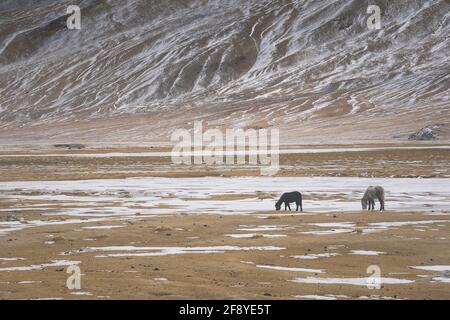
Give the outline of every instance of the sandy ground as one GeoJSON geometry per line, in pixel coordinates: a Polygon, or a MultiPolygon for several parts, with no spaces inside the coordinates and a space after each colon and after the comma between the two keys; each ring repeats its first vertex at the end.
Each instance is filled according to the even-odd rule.
{"type": "MultiPolygon", "coordinates": [[[[66,180],[116,178],[155,176],[174,177],[229,176],[248,176],[261,175],[260,167],[252,166],[240,166],[174,165],[170,157],[135,157],[129,156],[97,158],[81,157],[67,157],[71,154],[83,154],[120,153],[169,151],[171,149],[157,148],[149,149],[134,148],[130,149],[100,149],[79,151],[43,150],[31,152],[21,151],[0,151],[0,181],[57,180],[66,180]],[[52,157],[45,157],[44,154],[52,154],[52,157]],[[27,156],[20,157],[21,153],[27,156]],[[61,153],[61,157],[55,156],[61,153]]],[[[419,149],[378,150],[358,152],[345,152],[335,151],[326,153],[286,154],[280,154],[280,169],[276,176],[348,176],[371,177],[450,177],[450,149],[421,149],[422,146],[412,144],[407,147],[415,147],[419,149]]],[[[351,147],[367,147],[363,145],[351,147]]],[[[389,144],[390,148],[396,147],[389,144]]]]}
{"type": "Polygon", "coordinates": [[[0,262],[0,295],[1,299],[32,298],[53,298],[76,299],[80,298],[169,299],[283,299],[306,298],[310,295],[355,299],[364,297],[387,299],[450,299],[450,292],[448,283],[450,214],[431,218],[420,213],[412,214],[406,212],[325,214],[310,215],[261,212],[246,216],[194,215],[170,216],[139,219],[132,222],[122,221],[89,224],[89,226],[121,226],[116,228],[92,229],[77,225],[66,225],[26,229],[1,238],[2,257],[23,258],[22,260],[0,262]],[[365,285],[352,285],[291,282],[297,278],[364,278],[370,275],[366,271],[371,264],[380,267],[382,277],[411,282],[402,284],[382,284],[380,289],[370,289],[365,285]],[[82,272],[81,290],[69,290],[66,286],[66,266],[50,266],[40,269],[39,264],[51,264],[53,261],[76,261],[82,272]],[[393,221],[430,221],[434,223],[394,227],[372,233],[364,233],[363,229],[370,223],[393,221]],[[338,223],[351,222],[356,226],[343,233],[311,234],[304,232],[336,230],[340,228],[315,226],[311,223],[338,223]],[[446,265],[447,271],[429,271],[410,268],[414,266],[431,266],[446,265]],[[7,271],[11,266],[38,266],[37,270],[7,271]],[[248,238],[232,238],[236,234],[255,234],[248,238]],[[249,231],[237,229],[259,229],[263,231],[249,231]],[[194,252],[185,251],[177,252],[176,247],[194,252]],[[352,254],[353,250],[364,250],[357,254],[352,254]],[[308,260],[316,254],[324,256],[308,260]],[[288,269],[278,270],[270,267],[283,267],[288,269]],[[288,268],[305,268],[305,271],[288,268]]]}
{"type": "Polygon", "coordinates": [[[216,183],[217,193],[200,181],[198,186],[177,185],[182,192],[166,192],[163,179],[154,185],[155,195],[149,183],[136,188],[134,180],[120,188],[110,187],[111,180],[89,180],[135,177],[244,176],[257,176],[257,168],[218,168],[173,166],[165,157],[138,158],[130,157],[89,159],[64,157],[0,157],[1,180],[0,201],[0,299],[306,299],[450,299],[450,212],[447,208],[449,197],[444,178],[449,176],[449,150],[403,150],[379,153],[370,152],[282,155],[279,176],[283,179],[316,175],[343,179],[347,176],[373,177],[405,190],[388,190],[388,210],[384,213],[359,211],[360,188],[367,180],[341,184],[349,188],[337,193],[332,187],[322,194],[304,185],[298,188],[306,192],[305,213],[273,211],[273,202],[279,195],[279,184],[265,184],[263,189],[241,193],[242,184],[227,187],[227,177],[217,177],[223,184],[216,183]],[[81,271],[81,290],[69,290],[66,285],[69,265],[77,265],[81,271]],[[380,269],[381,284],[379,289],[370,289],[367,284],[369,266],[380,269]],[[409,188],[408,179],[382,178],[382,177],[431,177],[435,179],[412,179],[409,188]],[[147,188],[150,194],[142,193],[140,188],[147,188]],[[332,209],[333,202],[342,210],[332,209]],[[327,209],[321,212],[315,205],[327,209]],[[435,185],[432,192],[426,189],[435,185]]]}

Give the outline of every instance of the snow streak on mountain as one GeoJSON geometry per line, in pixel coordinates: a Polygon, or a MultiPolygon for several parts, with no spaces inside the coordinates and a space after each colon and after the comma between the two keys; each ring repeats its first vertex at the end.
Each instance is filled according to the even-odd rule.
{"type": "MultiPolygon", "coordinates": [[[[145,0],[99,1],[3,0],[0,4],[0,126],[3,131],[31,128],[61,126],[74,131],[77,123],[103,121],[102,128],[108,128],[104,121],[121,119],[115,130],[129,133],[128,138],[140,136],[128,119],[137,115],[159,115],[160,121],[152,124],[155,136],[180,119],[180,125],[190,119],[201,118],[211,125],[224,124],[246,128],[251,127],[280,126],[293,137],[311,134],[320,127],[322,133],[336,131],[337,127],[379,128],[389,124],[390,130],[383,130],[382,134],[396,135],[395,127],[419,128],[432,123],[447,123],[449,119],[450,49],[450,2],[446,0],[414,0],[400,1],[378,0],[301,0],[297,1],[235,0],[145,0]],[[81,30],[68,30],[66,24],[68,5],[77,4],[81,9],[81,30]],[[381,8],[381,30],[370,30],[367,26],[367,6],[376,4],[381,8]]],[[[407,133],[406,129],[399,129],[398,134],[407,133]]]]}

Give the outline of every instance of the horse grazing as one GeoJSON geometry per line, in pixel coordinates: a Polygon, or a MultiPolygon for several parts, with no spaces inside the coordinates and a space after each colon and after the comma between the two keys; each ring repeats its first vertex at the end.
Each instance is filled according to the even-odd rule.
{"type": "Polygon", "coordinates": [[[302,196],[300,192],[295,191],[293,192],[287,193],[283,193],[279,200],[276,202],[275,207],[277,211],[281,209],[281,206],[283,202],[285,205],[285,209],[286,211],[288,207],[291,212],[291,208],[289,204],[295,202],[296,204],[296,210],[297,212],[300,206],[300,211],[304,211],[302,209],[302,196]]]}
{"type": "Polygon", "coordinates": [[[380,211],[384,211],[385,210],[384,205],[385,204],[384,191],[383,187],[379,186],[369,186],[364,194],[363,198],[361,199],[362,209],[365,210],[368,206],[368,210],[372,210],[373,212],[375,205],[375,198],[376,200],[377,198],[380,203],[380,211]]]}

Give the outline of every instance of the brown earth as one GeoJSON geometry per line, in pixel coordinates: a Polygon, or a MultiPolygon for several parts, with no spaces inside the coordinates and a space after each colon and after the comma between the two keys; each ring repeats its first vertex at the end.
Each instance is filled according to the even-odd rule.
{"type": "MultiPolygon", "coordinates": [[[[82,261],[79,265],[82,273],[81,291],[91,295],[74,295],[66,286],[67,275],[65,267],[47,267],[42,270],[22,271],[0,271],[0,299],[38,298],[93,299],[101,298],[122,299],[291,299],[298,295],[344,295],[351,299],[367,296],[373,298],[422,299],[450,299],[449,284],[430,279],[439,276],[440,272],[415,270],[408,266],[433,265],[448,265],[450,260],[448,248],[450,224],[445,222],[422,226],[404,226],[367,234],[360,232],[369,222],[427,220],[432,218],[421,213],[396,212],[374,213],[355,212],[340,214],[291,214],[268,212],[262,212],[249,215],[226,216],[201,214],[195,215],[148,217],[127,222],[122,221],[110,222],[106,225],[122,225],[119,229],[85,229],[78,225],[49,226],[25,229],[0,238],[1,257],[21,257],[27,259],[22,261],[0,261],[0,268],[47,263],[51,260],[71,260],[82,261]],[[100,255],[130,252],[126,250],[89,252],[85,247],[101,247],[106,246],[173,247],[238,246],[275,246],[286,249],[271,251],[226,251],[222,253],[194,253],[140,257],[96,257],[100,255]],[[383,277],[415,280],[409,284],[383,284],[381,289],[369,289],[365,286],[329,284],[304,284],[287,281],[299,277],[357,278],[370,276],[365,272],[369,265],[379,265],[383,277]],[[348,233],[323,235],[301,234],[306,231],[329,229],[308,225],[321,222],[355,222],[356,229],[348,233]],[[266,225],[289,226],[293,229],[274,231],[259,231],[252,238],[236,239],[224,235],[251,232],[235,230],[243,225],[266,225]],[[258,265],[321,269],[324,273],[273,270],[255,267],[258,265]],[[292,255],[307,255],[317,253],[339,253],[337,256],[308,260],[291,258],[292,255]],[[349,250],[372,250],[386,253],[376,256],[352,255],[349,250]],[[281,238],[264,238],[259,234],[282,234],[288,236],[281,238]],[[23,281],[38,281],[35,283],[19,283],[23,281]],[[55,244],[44,244],[51,239],[55,244]]],[[[440,216],[431,219],[444,221],[449,218],[440,216]]]]}
{"type": "MultiPolygon", "coordinates": [[[[247,165],[241,166],[173,165],[170,157],[135,157],[129,156],[105,158],[47,157],[43,156],[5,157],[0,155],[0,181],[53,180],[65,180],[117,178],[155,176],[170,177],[230,176],[249,176],[260,175],[261,171],[259,167],[247,165]]],[[[399,149],[395,150],[378,150],[359,152],[340,152],[297,154],[280,154],[280,169],[276,175],[281,176],[349,176],[372,177],[450,177],[450,150],[446,149],[399,149]]],[[[99,149],[94,153],[117,152],[141,152],[145,149],[136,149],[99,149]]],[[[58,151],[62,154],[69,154],[92,153],[92,151],[58,151]]],[[[165,148],[145,151],[169,151],[165,148]]],[[[15,151],[2,154],[17,154],[15,151]]],[[[54,150],[46,152],[55,154],[54,150]]],[[[44,151],[36,154],[45,154],[44,151]]]]}
{"type": "MultiPolygon", "coordinates": [[[[121,220],[112,218],[104,222],[31,227],[0,236],[0,272],[0,299],[23,299],[53,298],[76,299],[227,299],[292,299],[296,296],[317,295],[337,295],[344,300],[368,297],[375,299],[450,299],[449,284],[435,279],[448,277],[445,272],[413,270],[409,266],[450,265],[448,212],[440,212],[441,216],[429,216],[429,212],[382,212],[316,213],[288,214],[281,212],[266,211],[245,215],[214,215],[197,212],[167,216],[134,216],[121,220]],[[151,256],[96,257],[119,253],[133,253],[125,250],[89,252],[85,247],[103,247],[107,246],[185,247],[234,246],[245,247],[276,246],[284,249],[264,251],[254,250],[240,251],[226,250],[220,253],[193,253],[151,256]],[[365,286],[330,284],[305,284],[288,281],[297,278],[315,277],[336,278],[363,278],[370,275],[365,272],[370,264],[379,266],[383,277],[415,281],[407,284],[383,284],[381,289],[370,290],[365,286]],[[81,295],[66,287],[67,266],[46,266],[42,270],[12,271],[1,270],[5,268],[45,264],[53,260],[70,260],[81,261],[82,282],[81,295]],[[431,224],[398,226],[367,234],[368,223],[377,222],[415,220],[438,220],[431,224]],[[309,225],[313,223],[333,223],[352,222],[356,227],[343,233],[334,233],[339,227],[322,227],[309,225]],[[286,230],[264,231],[237,231],[244,226],[268,225],[289,226],[286,230]],[[310,260],[298,259],[289,256],[334,253],[339,255],[310,260]],[[324,273],[269,269],[273,266],[277,267],[321,269],[324,273]],[[385,252],[374,256],[351,254],[351,250],[364,250],[385,252]],[[119,225],[119,229],[87,229],[83,227],[119,225]],[[231,238],[226,234],[252,234],[247,238],[231,238]],[[301,232],[329,231],[330,234],[306,234],[301,232]],[[267,238],[267,234],[286,235],[278,238],[267,238]],[[16,256],[25,260],[4,260],[16,256]]],[[[0,177],[1,181],[34,180],[58,180],[131,177],[140,176],[164,176],[177,177],[225,175],[259,175],[259,168],[237,167],[172,166],[168,157],[77,158],[57,157],[0,157],[0,177]]],[[[281,168],[279,175],[305,176],[316,175],[449,177],[449,150],[399,150],[397,151],[345,152],[281,155],[281,168]]],[[[12,203],[0,197],[0,221],[19,220],[63,221],[70,218],[63,215],[47,215],[25,210],[9,212],[8,208],[19,208],[32,201],[25,199],[12,203]]],[[[215,195],[210,200],[238,201],[248,196],[215,195]]],[[[274,195],[260,193],[259,198],[272,198],[274,195]]],[[[38,200],[35,204],[50,205],[47,200],[38,200]]],[[[158,251],[144,250],[138,253],[158,251]]]]}

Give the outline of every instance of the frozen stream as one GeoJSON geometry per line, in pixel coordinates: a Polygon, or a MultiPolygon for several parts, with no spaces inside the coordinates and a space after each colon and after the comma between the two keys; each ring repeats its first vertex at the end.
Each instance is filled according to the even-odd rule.
{"type": "MultiPolygon", "coordinates": [[[[303,207],[305,214],[313,214],[323,212],[340,212],[361,210],[360,199],[367,186],[378,184],[384,186],[386,191],[386,210],[391,211],[421,211],[430,216],[427,223],[438,215],[450,216],[450,179],[357,178],[353,177],[242,177],[224,178],[220,177],[178,178],[148,177],[150,178],[137,178],[69,181],[43,181],[5,182],[0,185],[0,198],[2,202],[0,209],[0,236],[27,228],[51,225],[72,224],[91,229],[90,223],[108,223],[104,226],[93,226],[97,228],[113,228],[126,226],[126,220],[150,216],[185,213],[192,214],[204,213],[221,214],[248,214],[256,211],[273,213],[275,200],[284,192],[298,190],[303,193],[303,207]],[[25,222],[20,220],[21,215],[26,212],[30,214],[25,222]],[[48,218],[39,220],[39,214],[48,218]],[[66,220],[56,216],[67,216],[66,220]]],[[[354,230],[354,225],[346,225],[334,230],[307,230],[302,232],[308,234],[333,234],[339,232],[350,232],[354,230]]],[[[375,225],[367,227],[366,233],[379,231],[391,226],[375,225]]],[[[322,226],[333,228],[337,226],[322,226]]]]}
{"type": "Polygon", "coordinates": [[[297,190],[302,192],[304,200],[303,206],[305,212],[350,211],[361,210],[360,199],[367,186],[378,184],[384,186],[386,193],[386,210],[433,211],[450,210],[450,179],[364,178],[344,177],[243,177],[223,178],[219,177],[181,178],[148,177],[150,178],[139,178],[69,181],[3,182],[0,187],[0,197],[9,202],[9,207],[3,207],[0,211],[9,212],[28,210],[76,216],[84,216],[107,217],[113,215],[122,216],[139,214],[203,213],[240,214],[258,211],[271,211],[274,207],[274,202],[283,192],[297,190]]]}

